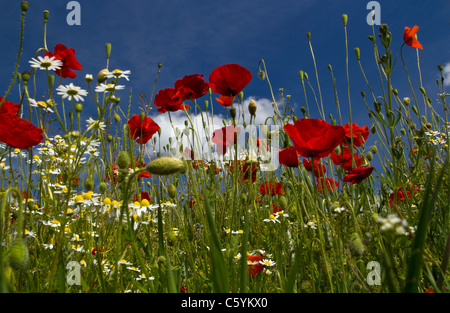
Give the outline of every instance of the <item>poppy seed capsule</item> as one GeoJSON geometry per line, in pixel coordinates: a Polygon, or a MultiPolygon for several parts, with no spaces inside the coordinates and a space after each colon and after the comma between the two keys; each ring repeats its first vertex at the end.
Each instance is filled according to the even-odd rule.
{"type": "Polygon", "coordinates": [[[83,105],[80,103],[76,103],[75,105],[75,109],[76,113],[81,113],[83,108],[83,105]]]}
{"type": "Polygon", "coordinates": [[[249,102],[248,109],[248,110],[251,115],[255,115],[257,109],[257,105],[255,101],[253,99],[249,102]]]}
{"type": "Polygon", "coordinates": [[[120,169],[124,169],[128,168],[130,163],[130,159],[127,152],[126,151],[123,151],[119,152],[117,164],[120,169]]]}
{"type": "Polygon", "coordinates": [[[182,160],[170,157],[161,157],[154,160],[149,163],[146,168],[147,171],[154,175],[164,176],[176,174],[185,171],[185,164],[182,160]]]}
{"type": "Polygon", "coordinates": [[[13,269],[18,270],[23,269],[28,263],[29,259],[29,255],[28,250],[23,240],[19,238],[15,239],[10,248],[8,252],[9,252],[8,258],[9,264],[13,269]]]}

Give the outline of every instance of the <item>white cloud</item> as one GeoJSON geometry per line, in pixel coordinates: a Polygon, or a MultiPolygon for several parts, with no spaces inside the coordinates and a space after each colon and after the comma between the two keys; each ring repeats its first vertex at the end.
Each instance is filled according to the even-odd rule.
{"type": "Polygon", "coordinates": [[[446,64],[445,64],[443,68],[444,84],[446,86],[450,86],[450,62],[446,64]]]}

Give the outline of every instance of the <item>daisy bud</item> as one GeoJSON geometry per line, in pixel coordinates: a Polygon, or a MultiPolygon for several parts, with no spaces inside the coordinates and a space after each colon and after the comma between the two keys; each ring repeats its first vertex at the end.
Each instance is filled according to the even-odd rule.
{"type": "Polygon", "coordinates": [[[26,12],[27,11],[29,7],[29,3],[26,1],[22,1],[21,4],[21,8],[23,12],[26,12]]]}
{"type": "Polygon", "coordinates": [[[23,269],[28,263],[29,259],[29,255],[28,250],[25,243],[22,239],[18,238],[16,239],[15,239],[10,248],[8,252],[8,260],[9,264],[13,269],[18,270],[23,269]]]}
{"type": "Polygon", "coordinates": [[[81,113],[83,108],[83,107],[82,103],[76,103],[75,106],[75,110],[77,113],[81,113]]]}
{"type": "Polygon", "coordinates": [[[102,83],[106,81],[107,79],[107,77],[106,73],[109,72],[108,69],[104,69],[102,70],[98,73],[97,78],[98,83],[102,83]]]}
{"type": "Polygon", "coordinates": [[[158,175],[163,176],[176,174],[182,172],[184,172],[186,167],[185,163],[181,160],[176,158],[168,157],[161,157],[154,160],[149,163],[146,168],[147,171],[154,175],[158,175]]]}
{"type": "Polygon", "coordinates": [[[172,184],[171,183],[168,187],[168,194],[171,199],[174,199],[177,195],[177,188],[172,184]]]}
{"type": "Polygon", "coordinates": [[[349,249],[352,256],[361,256],[364,252],[365,248],[360,236],[359,235],[359,234],[355,232],[351,235],[348,245],[349,243],[349,249]]]}
{"type": "Polygon", "coordinates": [[[90,74],[86,74],[85,79],[86,82],[89,83],[93,81],[93,76],[90,74]]]}
{"type": "Polygon", "coordinates": [[[248,110],[251,115],[255,115],[257,109],[257,105],[255,101],[253,99],[249,102],[248,109],[248,110]]]}
{"type": "Polygon", "coordinates": [[[127,151],[123,151],[119,152],[117,164],[120,169],[125,169],[129,167],[130,163],[130,159],[128,155],[127,151]]]}

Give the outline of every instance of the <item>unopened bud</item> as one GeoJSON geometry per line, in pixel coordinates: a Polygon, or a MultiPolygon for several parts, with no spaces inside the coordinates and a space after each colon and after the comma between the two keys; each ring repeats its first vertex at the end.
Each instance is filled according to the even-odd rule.
{"type": "Polygon", "coordinates": [[[81,113],[83,108],[83,107],[82,103],[76,103],[75,106],[75,110],[77,113],[81,113]]]}
{"type": "Polygon", "coordinates": [[[29,7],[29,3],[26,1],[22,1],[21,4],[21,8],[23,12],[26,12],[27,11],[29,7]]]}
{"type": "Polygon", "coordinates": [[[257,105],[255,101],[255,100],[251,99],[248,106],[248,110],[251,115],[255,115],[257,109],[257,105]]]}
{"type": "Polygon", "coordinates": [[[102,83],[106,81],[108,77],[107,77],[106,73],[108,73],[108,70],[106,69],[101,70],[98,74],[97,77],[97,79],[98,83],[102,83]]]}
{"type": "Polygon", "coordinates": [[[27,265],[29,261],[29,257],[28,248],[27,248],[25,243],[22,239],[18,238],[16,238],[8,251],[8,260],[9,264],[13,269],[18,270],[22,269],[27,266],[27,265]]]}
{"type": "Polygon", "coordinates": [[[403,102],[407,107],[410,103],[410,98],[408,97],[404,97],[403,100],[403,102]]]}
{"type": "Polygon", "coordinates": [[[365,248],[361,238],[357,232],[353,233],[352,234],[349,241],[349,249],[353,257],[354,256],[361,256],[364,252],[365,248]]]}
{"type": "Polygon", "coordinates": [[[161,157],[152,161],[147,165],[146,170],[152,174],[162,176],[171,175],[179,173],[184,172],[186,164],[181,160],[176,158],[168,157],[161,157]]]}
{"type": "Polygon", "coordinates": [[[120,169],[125,169],[129,167],[130,163],[130,159],[128,155],[127,151],[123,151],[119,152],[117,164],[120,169]]]}
{"type": "Polygon", "coordinates": [[[346,26],[348,21],[348,17],[347,14],[343,14],[342,16],[342,20],[345,27],[346,26]]]}
{"type": "Polygon", "coordinates": [[[172,184],[171,183],[168,187],[168,194],[171,199],[175,199],[175,198],[177,195],[177,188],[172,184]]]}
{"type": "Polygon", "coordinates": [[[360,50],[357,46],[355,49],[355,54],[358,61],[360,60],[360,50]]]}

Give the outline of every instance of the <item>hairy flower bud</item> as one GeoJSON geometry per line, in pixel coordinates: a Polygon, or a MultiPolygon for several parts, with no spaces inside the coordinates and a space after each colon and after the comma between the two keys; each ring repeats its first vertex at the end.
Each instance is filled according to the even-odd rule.
{"type": "Polygon", "coordinates": [[[352,256],[361,256],[364,252],[365,248],[362,240],[358,233],[354,232],[355,233],[352,233],[348,243],[349,245],[349,249],[352,256]]]}
{"type": "Polygon", "coordinates": [[[127,151],[123,151],[119,152],[117,164],[120,169],[125,169],[129,167],[130,163],[130,159],[128,155],[127,151]]]}
{"type": "Polygon", "coordinates": [[[168,194],[171,199],[175,199],[175,198],[177,195],[177,188],[172,184],[171,183],[168,187],[168,194]]]}
{"type": "Polygon", "coordinates": [[[253,99],[249,102],[248,109],[248,110],[251,115],[255,115],[257,109],[257,105],[255,101],[253,99]]]}
{"type": "Polygon", "coordinates": [[[152,174],[157,175],[163,176],[177,174],[185,171],[186,164],[181,160],[176,158],[168,157],[161,157],[152,161],[147,165],[146,170],[152,174]]]}
{"type": "Polygon", "coordinates": [[[29,261],[29,257],[28,248],[27,248],[25,243],[22,239],[18,238],[13,241],[13,242],[9,250],[8,251],[8,260],[9,264],[13,269],[18,270],[22,269],[27,266],[27,265],[29,261]]]}

